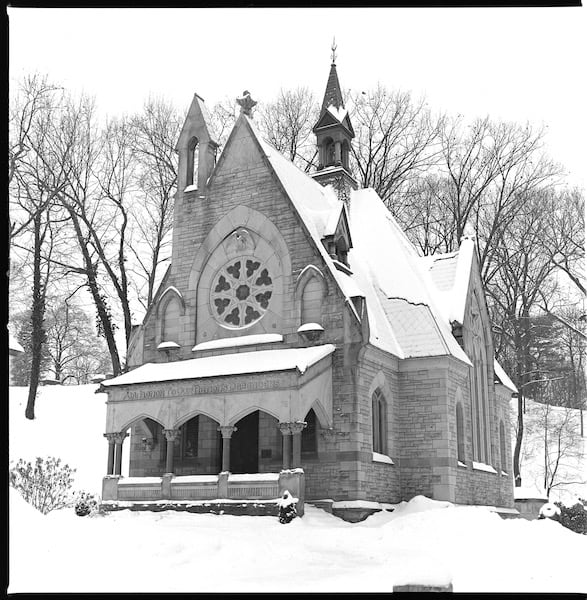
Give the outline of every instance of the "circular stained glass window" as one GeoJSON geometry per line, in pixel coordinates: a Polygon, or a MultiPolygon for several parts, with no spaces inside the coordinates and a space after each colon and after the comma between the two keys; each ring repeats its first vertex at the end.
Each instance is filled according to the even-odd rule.
{"type": "Polygon", "coordinates": [[[215,319],[224,326],[231,328],[242,328],[247,327],[260,320],[267,309],[273,293],[273,282],[267,267],[260,261],[251,256],[231,260],[218,271],[212,281],[210,296],[210,303],[215,319]]]}

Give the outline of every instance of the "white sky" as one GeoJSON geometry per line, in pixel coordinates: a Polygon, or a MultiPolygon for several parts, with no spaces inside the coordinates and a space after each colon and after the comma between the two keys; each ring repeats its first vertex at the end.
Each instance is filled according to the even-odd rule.
{"type": "Polygon", "coordinates": [[[587,132],[585,113],[586,18],[584,8],[431,8],[401,9],[395,8],[175,9],[52,9],[9,8],[10,77],[39,70],[72,90],[82,90],[95,96],[100,109],[112,115],[137,110],[150,93],[162,95],[186,110],[196,90],[210,105],[228,96],[234,98],[247,88],[256,100],[273,99],[280,87],[289,88],[306,85],[321,99],[328,76],[332,38],[336,35],[338,72],[343,88],[370,89],[380,82],[391,88],[426,94],[431,109],[469,116],[484,116],[548,126],[547,148],[552,157],[565,165],[572,182],[585,186],[587,158],[584,142],[587,132]]]}

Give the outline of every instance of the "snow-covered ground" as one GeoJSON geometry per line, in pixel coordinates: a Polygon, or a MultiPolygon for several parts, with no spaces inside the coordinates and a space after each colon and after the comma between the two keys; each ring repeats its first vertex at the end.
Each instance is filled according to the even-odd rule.
{"type": "MultiPolygon", "coordinates": [[[[42,592],[391,592],[393,586],[411,582],[442,584],[452,580],[454,592],[587,592],[587,536],[578,535],[552,521],[504,520],[484,508],[460,507],[419,497],[397,506],[394,512],[377,513],[362,523],[352,524],[309,506],[304,517],[282,526],[275,517],[254,517],[166,512],[155,513],[123,511],[95,517],[77,517],[71,508],[42,515],[24,501],[16,491],[10,489],[10,593],[42,592]]],[[[25,388],[10,388],[10,459],[56,456],[77,469],[75,488],[98,492],[106,464],[107,445],[103,435],[105,423],[105,395],[94,393],[97,386],[42,387],[37,403],[37,419],[31,423],[24,418],[25,388]]]]}
{"type": "MultiPolygon", "coordinates": [[[[580,437],[580,410],[544,405],[526,398],[526,411],[524,415],[524,434],[520,458],[523,492],[526,496],[536,492],[545,493],[544,479],[545,467],[550,472],[556,468],[556,473],[553,480],[554,484],[549,496],[551,502],[560,501],[568,505],[576,503],[579,498],[587,499],[587,436],[580,437]],[[547,459],[545,462],[545,442],[548,449],[547,459]]],[[[517,417],[517,400],[512,400],[511,424],[515,424],[517,417]]],[[[585,421],[587,421],[587,414],[583,414],[585,421]]]]}

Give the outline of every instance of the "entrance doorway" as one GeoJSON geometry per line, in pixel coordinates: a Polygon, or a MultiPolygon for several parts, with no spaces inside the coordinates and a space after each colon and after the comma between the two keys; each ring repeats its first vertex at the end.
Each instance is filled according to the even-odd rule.
{"type": "Polygon", "coordinates": [[[237,430],[232,434],[230,450],[230,471],[235,474],[242,473],[258,473],[258,446],[259,424],[259,411],[256,411],[244,417],[235,424],[237,430]]]}

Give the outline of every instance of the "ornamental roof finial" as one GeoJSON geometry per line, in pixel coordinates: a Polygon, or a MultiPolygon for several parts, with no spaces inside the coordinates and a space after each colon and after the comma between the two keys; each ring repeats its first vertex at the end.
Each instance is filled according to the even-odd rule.
{"type": "Polygon", "coordinates": [[[337,47],[335,41],[335,37],[333,37],[333,42],[331,47],[332,55],[331,54],[332,60],[332,61],[333,66],[336,62],[336,51],[337,47]]]}
{"type": "Polygon", "coordinates": [[[258,102],[253,100],[249,91],[245,90],[241,97],[236,98],[236,102],[240,105],[241,109],[241,113],[250,116],[253,108],[258,102]]]}

